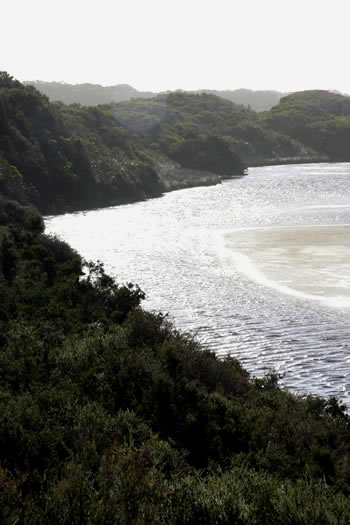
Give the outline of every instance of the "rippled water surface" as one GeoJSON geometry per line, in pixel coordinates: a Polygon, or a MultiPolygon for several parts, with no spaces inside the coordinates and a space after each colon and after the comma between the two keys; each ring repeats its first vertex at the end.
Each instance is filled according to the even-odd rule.
{"type": "Polygon", "coordinates": [[[229,181],[217,186],[188,189],[169,193],[160,198],[130,205],[58,216],[46,219],[47,231],[57,234],[89,259],[104,261],[106,269],[121,282],[137,282],[148,296],[144,306],[151,310],[168,312],[178,328],[192,331],[203,343],[221,355],[234,354],[255,375],[259,376],[272,369],[284,374],[282,384],[295,391],[326,396],[335,394],[350,406],[350,163],[266,167],[250,169],[247,177],[229,181]]]}

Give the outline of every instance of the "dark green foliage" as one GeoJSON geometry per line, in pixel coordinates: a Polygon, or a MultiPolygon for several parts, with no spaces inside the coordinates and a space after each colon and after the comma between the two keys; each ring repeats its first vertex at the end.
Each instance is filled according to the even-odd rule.
{"type": "Polygon", "coordinates": [[[296,93],[281,99],[280,104],[276,106],[269,112],[262,114],[263,121],[277,131],[300,141],[308,147],[332,160],[350,160],[350,97],[324,91],[315,90],[296,93]]]}
{"type": "Polygon", "coordinates": [[[0,190],[5,197],[15,199],[24,204],[33,204],[43,211],[52,212],[126,202],[160,194],[164,189],[150,164],[145,166],[143,157],[133,146],[133,140],[130,133],[122,131],[114,120],[101,110],[73,106],[69,108],[52,104],[32,86],[24,86],[4,73],[0,73],[0,190]]]}
{"type": "Polygon", "coordinates": [[[120,124],[124,127],[132,130],[148,138],[149,143],[157,146],[156,150],[165,153],[179,162],[184,166],[217,171],[225,174],[229,173],[242,174],[243,167],[237,156],[228,153],[237,151],[234,144],[236,140],[247,141],[241,130],[242,124],[253,130],[257,125],[257,114],[242,106],[235,105],[230,102],[211,95],[204,94],[198,95],[181,92],[177,92],[150,99],[141,99],[112,106],[114,114],[120,124]],[[223,154],[226,158],[221,164],[217,161],[223,154]]]}
{"type": "Polygon", "coordinates": [[[4,72],[0,72],[0,191],[3,196],[21,203],[34,205],[46,213],[119,204],[161,195],[167,189],[219,182],[221,176],[243,175],[245,166],[272,163],[349,160],[350,119],[349,98],[324,91],[313,91],[297,93],[282,98],[279,104],[267,112],[257,113],[248,108],[208,93],[197,94],[178,92],[91,107],[74,104],[66,107],[62,102],[52,103],[31,85],[23,85],[4,72]]]}
{"type": "MultiPolygon", "coordinates": [[[[125,114],[123,106],[116,112],[116,106],[85,107],[77,104],[65,107],[62,103],[52,104],[31,85],[25,86],[14,80],[5,73],[1,73],[0,94],[0,191],[5,197],[17,200],[23,204],[33,204],[46,213],[129,202],[159,195],[165,190],[165,181],[160,179],[158,173],[158,157],[159,153],[176,158],[184,155],[180,152],[172,154],[173,143],[161,137],[157,144],[154,133],[167,114],[167,108],[163,101],[152,103],[151,111],[145,111],[136,101],[133,115],[125,114]]],[[[186,167],[192,166],[204,170],[227,174],[242,173],[243,166],[239,158],[218,138],[206,136],[210,133],[203,129],[202,136],[189,145],[189,150],[194,152],[194,158],[181,163],[186,167]]],[[[186,127],[175,131],[179,140],[183,141],[195,136],[187,133],[186,127]]],[[[196,184],[189,179],[188,185],[196,184]]],[[[176,182],[169,185],[176,187],[176,182]]]]}
{"type": "Polygon", "coordinates": [[[218,523],[227,524],[276,523],[325,524],[348,523],[350,518],[349,417],[335,399],[302,398],[280,390],[275,373],[255,381],[233,357],[221,361],[211,352],[203,350],[191,337],[177,333],[162,314],[154,315],[139,308],[144,293],[132,285],[119,286],[104,271],[101,263],[83,263],[80,257],[62,241],[43,235],[41,218],[34,211],[3,200],[1,206],[0,292],[1,296],[0,383],[0,522],[13,524],[132,523],[218,523]]]}
{"type": "Polygon", "coordinates": [[[281,99],[281,102],[269,111],[259,114],[245,107],[233,104],[214,95],[203,93],[199,95],[182,92],[177,92],[148,99],[135,100],[112,106],[118,122],[124,127],[149,138],[150,142],[162,152],[181,163],[185,167],[189,167],[213,169],[219,173],[242,173],[242,168],[232,160],[228,163],[228,158],[219,139],[248,165],[266,163],[319,160],[343,160],[348,158],[348,113],[349,97],[334,94],[322,91],[299,92],[281,99]],[[226,156],[227,160],[220,164],[217,159],[226,156]],[[216,141],[215,146],[211,141],[214,136],[216,141]]]}
{"type": "Polygon", "coordinates": [[[44,231],[44,223],[42,217],[35,209],[28,207],[24,207],[20,205],[15,201],[7,200],[0,196],[0,226],[10,226],[20,230],[26,230],[35,235],[44,231]]]}
{"type": "MultiPolygon", "coordinates": [[[[44,235],[43,219],[35,209],[0,197],[0,522],[12,524],[223,523],[337,524],[350,522],[350,419],[336,399],[302,398],[281,390],[273,373],[262,379],[252,379],[234,358],[219,359],[211,352],[203,350],[191,337],[177,332],[163,314],[153,315],[139,307],[145,294],[133,284],[121,286],[105,273],[102,264],[86,262],[64,242],[44,235]]],[[[54,105],[31,87],[25,87],[5,73],[0,73],[0,190],[3,195],[49,210],[131,200],[161,193],[162,186],[155,171],[157,156],[164,155],[191,169],[211,169],[228,176],[244,169],[235,151],[254,159],[301,151],[348,159],[349,98],[324,92],[307,92],[286,97],[271,112],[260,115],[211,95],[170,94],[153,99],[96,108],[54,105]]]]}
{"type": "Polygon", "coordinates": [[[206,170],[215,172],[224,175],[234,175],[242,172],[244,167],[239,157],[231,151],[226,143],[222,140],[214,136],[203,138],[190,139],[181,143],[171,152],[170,156],[184,166],[194,169],[206,170]]]}

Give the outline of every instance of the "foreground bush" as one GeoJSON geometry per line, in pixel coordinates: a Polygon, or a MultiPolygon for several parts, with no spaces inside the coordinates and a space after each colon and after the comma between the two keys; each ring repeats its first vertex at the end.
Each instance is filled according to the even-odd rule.
{"type": "Polygon", "coordinates": [[[202,349],[191,337],[177,332],[162,314],[154,315],[141,309],[142,291],[131,285],[121,286],[104,273],[102,264],[87,264],[63,242],[41,234],[40,222],[33,211],[6,204],[2,209],[0,200],[0,297],[0,523],[76,524],[211,523],[345,524],[350,521],[349,417],[335,399],[303,398],[281,390],[274,374],[258,380],[251,377],[233,357],[221,361],[211,352],[202,349]]]}

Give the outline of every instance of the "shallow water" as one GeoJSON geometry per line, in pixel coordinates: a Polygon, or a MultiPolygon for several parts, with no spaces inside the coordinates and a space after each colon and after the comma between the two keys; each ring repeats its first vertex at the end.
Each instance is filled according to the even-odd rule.
{"type": "Polygon", "coordinates": [[[225,236],[227,247],[236,253],[236,264],[239,269],[257,281],[281,292],[302,298],[316,300],[322,303],[338,307],[350,308],[350,225],[338,225],[336,226],[319,226],[271,228],[246,229],[235,231],[225,236]]]}
{"type": "Polygon", "coordinates": [[[58,234],[88,259],[104,261],[106,269],[121,282],[137,282],[148,296],[143,306],[151,310],[168,312],[178,328],[192,331],[200,341],[221,355],[234,354],[254,375],[259,376],[272,369],[284,374],[282,384],[295,391],[325,396],[336,395],[350,406],[350,265],[350,163],[340,163],[253,168],[245,178],[227,181],[218,186],[188,189],[170,193],[161,198],[129,205],[59,216],[46,219],[47,231],[58,234]]]}

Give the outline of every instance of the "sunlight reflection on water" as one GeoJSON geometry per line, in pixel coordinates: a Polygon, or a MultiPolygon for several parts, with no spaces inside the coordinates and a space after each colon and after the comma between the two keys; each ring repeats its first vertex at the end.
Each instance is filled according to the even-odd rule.
{"type": "Polygon", "coordinates": [[[347,264],[350,246],[348,229],[342,226],[350,224],[350,163],[267,167],[250,169],[247,177],[225,182],[219,186],[195,188],[173,192],[160,198],[124,206],[63,215],[46,219],[47,231],[58,234],[88,259],[100,259],[119,282],[136,282],[146,293],[145,307],[151,310],[168,312],[178,328],[191,331],[201,342],[221,355],[234,354],[255,375],[260,376],[271,368],[285,375],[282,384],[298,392],[340,396],[346,403],[350,387],[350,314],[348,306],[349,271],[347,264]],[[251,231],[260,247],[249,247],[249,235],[241,233],[251,231]],[[339,304],[336,308],[330,304],[331,297],[339,304]],[[294,236],[292,244],[287,240],[292,231],[294,236]],[[343,305],[337,296],[345,298],[343,305]]]}

